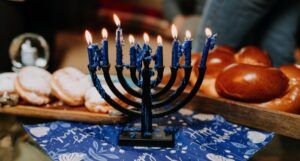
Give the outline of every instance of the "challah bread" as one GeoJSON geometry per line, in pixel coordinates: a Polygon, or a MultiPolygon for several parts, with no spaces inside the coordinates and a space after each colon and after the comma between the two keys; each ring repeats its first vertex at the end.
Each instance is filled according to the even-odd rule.
{"type": "Polygon", "coordinates": [[[235,58],[238,64],[239,63],[254,65],[270,67],[272,66],[272,62],[270,58],[266,52],[256,47],[252,46],[248,46],[243,48],[242,48],[239,52],[235,54],[235,58]]]}
{"type": "Polygon", "coordinates": [[[235,100],[246,102],[265,102],[275,98],[277,98],[285,94],[285,92],[288,88],[288,84],[289,80],[279,69],[259,66],[250,65],[246,64],[234,64],[225,68],[218,76],[216,80],[216,89],[219,95],[223,97],[235,100]]]}

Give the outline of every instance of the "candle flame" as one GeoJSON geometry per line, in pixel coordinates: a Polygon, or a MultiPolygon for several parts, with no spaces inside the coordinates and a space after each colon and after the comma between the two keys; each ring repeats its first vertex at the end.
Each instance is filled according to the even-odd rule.
{"type": "Polygon", "coordinates": [[[149,43],[150,39],[148,34],[146,33],[143,34],[144,41],[145,43],[149,43]]]}
{"type": "Polygon", "coordinates": [[[108,32],[106,28],[103,28],[101,32],[102,33],[102,37],[105,39],[107,39],[108,35],[108,32]]]}
{"type": "Polygon", "coordinates": [[[130,34],[128,38],[130,43],[130,44],[134,44],[135,40],[134,36],[130,34]]]}
{"type": "Polygon", "coordinates": [[[91,33],[87,30],[85,30],[85,37],[88,45],[89,43],[89,46],[92,42],[92,37],[91,33]]]}
{"type": "Polygon", "coordinates": [[[162,45],[162,38],[159,34],[157,37],[157,43],[160,45],[162,45]]]}
{"type": "Polygon", "coordinates": [[[178,36],[178,32],[176,26],[173,24],[172,23],[171,30],[173,38],[177,38],[178,36]]]}
{"type": "Polygon", "coordinates": [[[205,28],[205,33],[207,37],[211,37],[212,36],[212,32],[210,28],[205,28]]]}
{"type": "Polygon", "coordinates": [[[191,38],[191,33],[188,29],[185,34],[186,38],[186,39],[190,40],[191,38]]]}
{"type": "Polygon", "coordinates": [[[121,25],[121,22],[119,18],[116,14],[113,14],[113,18],[116,25],[119,26],[121,25]]]}

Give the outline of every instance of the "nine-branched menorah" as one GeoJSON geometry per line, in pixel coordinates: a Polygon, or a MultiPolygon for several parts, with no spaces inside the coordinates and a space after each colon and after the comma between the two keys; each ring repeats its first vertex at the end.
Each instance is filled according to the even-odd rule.
{"type": "MultiPolygon", "coordinates": [[[[153,130],[152,123],[152,118],[158,118],[173,113],[186,105],[197,93],[202,83],[206,69],[206,62],[208,51],[214,47],[216,34],[212,35],[210,31],[207,35],[208,37],[205,44],[200,64],[198,67],[198,74],[196,83],[192,88],[182,99],[178,99],[187,87],[193,67],[190,64],[180,65],[178,61],[170,66],[171,74],[167,83],[162,87],[158,89],[156,88],[162,81],[165,67],[163,65],[155,63],[154,68],[150,65],[152,61],[157,61],[157,54],[151,55],[152,51],[149,46],[144,46],[143,49],[139,49],[136,54],[137,62],[124,65],[120,60],[115,66],[117,76],[118,80],[122,86],[132,97],[129,98],[122,94],[119,89],[117,89],[112,80],[110,74],[110,65],[108,60],[103,60],[103,56],[108,49],[102,44],[103,48],[98,49],[100,56],[96,54],[94,56],[90,56],[91,52],[88,53],[91,58],[88,67],[92,81],[99,93],[106,102],[114,108],[130,117],[140,117],[141,121],[141,127],[136,128],[140,130],[134,132],[123,130],[119,138],[119,145],[161,146],[174,146],[174,133],[166,132],[165,128],[160,127],[153,130]],[[106,83],[116,97],[133,108],[124,107],[111,98],[104,89],[97,75],[98,70],[102,71],[106,83]],[[183,68],[184,72],[184,76],[180,84],[176,90],[171,90],[176,79],[179,68],[183,68]],[[129,69],[131,81],[134,83],[137,88],[130,86],[123,73],[124,69],[129,69]],[[135,97],[139,99],[131,99],[135,97]],[[151,90],[155,88],[157,90],[151,90]]],[[[173,42],[172,61],[175,53],[178,59],[187,54],[184,52],[189,52],[191,51],[182,50],[179,44],[176,51],[174,53],[174,44],[173,42]]],[[[121,45],[120,36],[118,25],[116,41],[117,39],[117,59],[119,54],[123,52],[118,49],[121,45]]]]}

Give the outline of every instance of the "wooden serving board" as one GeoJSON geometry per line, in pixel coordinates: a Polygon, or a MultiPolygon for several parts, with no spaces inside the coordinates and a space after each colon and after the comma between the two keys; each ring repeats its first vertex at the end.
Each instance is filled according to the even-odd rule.
{"type": "Polygon", "coordinates": [[[20,116],[28,117],[32,117],[46,119],[73,121],[92,123],[103,124],[107,124],[120,123],[124,122],[128,120],[127,117],[123,116],[110,116],[109,114],[95,113],[87,111],[84,107],[39,107],[24,105],[17,105],[19,106],[9,107],[0,107],[0,113],[10,114],[20,116]]]}
{"type": "Polygon", "coordinates": [[[192,102],[188,106],[189,108],[200,112],[220,114],[228,120],[232,122],[251,127],[259,129],[277,133],[291,138],[300,139],[300,115],[269,109],[258,107],[251,104],[243,103],[226,99],[208,97],[201,94],[198,94],[197,98],[194,98],[192,102]]]}

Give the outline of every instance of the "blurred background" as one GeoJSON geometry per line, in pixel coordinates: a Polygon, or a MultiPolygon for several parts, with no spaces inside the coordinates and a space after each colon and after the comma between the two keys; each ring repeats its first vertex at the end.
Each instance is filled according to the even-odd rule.
{"type": "MultiPolygon", "coordinates": [[[[130,33],[134,35],[139,43],[143,43],[142,34],[147,31],[151,36],[152,49],[156,49],[156,36],[159,34],[163,36],[164,42],[164,58],[165,64],[170,64],[172,38],[170,32],[170,25],[173,23],[178,27],[180,40],[184,40],[184,34],[187,29],[191,31],[193,36],[193,48],[195,52],[201,52],[202,46],[205,40],[203,33],[205,27],[209,27],[215,32],[219,33],[218,44],[229,46],[237,50],[246,45],[255,45],[263,49],[268,51],[274,61],[275,66],[296,62],[300,60],[299,48],[297,51],[297,46],[299,46],[299,2],[296,0],[289,0],[282,2],[278,0],[250,0],[246,2],[237,2],[234,0],[218,0],[214,1],[206,0],[121,0],[91,0],[87,1],[79,0],[0,0],[0,19],[2,20],[0,30],[0,71],[10,71],[12,67],[10,56],[10,46],[14,38],[25,33],[34,33],[40,35],[45,39],[49,46],[49,63],[46,69],[53,71],[61,67],[68,66],[73,66],[78,68],[83,71],[87,72],[87,60],[86,43],[83,34],[85,29],[89,29],[93,35],[94,41],[100,43],[101,37],[100,32],[102,27],[106,27],[109,32],[110,63],[114,64],[115,60],[115,51],[114,40],[116,27],[112,18],[112,14],[115,13],[120,17],[122,25],[125,42],[124,51],[124,61],[128,63],[129,57],[129,49],[128,36],[130,33]]],[[[22,44],[14,48],[21,48],[22,44]]]]}

